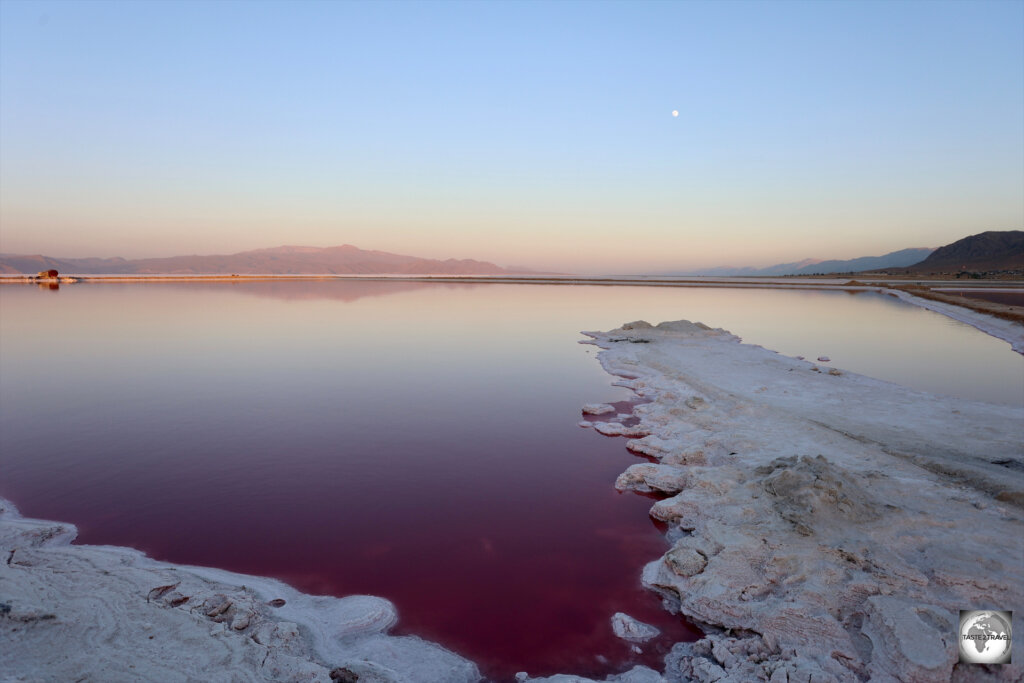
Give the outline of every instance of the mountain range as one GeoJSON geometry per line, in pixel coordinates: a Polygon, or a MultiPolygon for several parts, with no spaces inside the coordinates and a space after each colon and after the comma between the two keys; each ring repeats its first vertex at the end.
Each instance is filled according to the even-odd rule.
{"type": "MultiPolygon", "coordinates": [[[[429,259],[343,245],[334,247],[285,246],[247,251],[226,255],[197,255],[139,259],[109,258],[58,258],[41,255],[0,254],[0,274],[34,274],[40,271],[54,269],[65,274],[320,274],[489,275],[540,274],[522,267],[504,268],[490,262],[467,259],[429,259]]],[[[969,236],[939,248],[909,248],[878,256],[841,260],[808,259],[761,268],[725,267],[656,273],[662,275],[775,276],[897,270],[915,273],[953,273],[966,271],[1024,270],[1024,230],[985,232],[969,236]]]]}
{"type": "Polygon", "coordinates": [[[659,274],[678,275],[749,276],[773,277],[789,275],[856,273],[879,271],[908,271],[912,273],[924,273],[947,274],[960,272],[1024,270],[1024,230],[989,231],[969,236],[938,248],[908,248],[877,256],[840,260],[808,259],[761,268],[745,267],[718,267],[659,274]]]}
{"type": "Polygon", "coordinates": [[[909,248],[878,256],[862,257],[846,260],[805,259],[801,261],[778,264],[762,268],[744,267],[719,267],[675,272],[670,275],[750,276],[773,277],[788,275],[800,275],[855,272],[909,266],[922,261],[935,250],[931,248],[909,248]]]}
{"type": "Polygon", "coordinates": [[[356,274],[408,274],[491,275],[529,272],[503,268],[490,262],[467,259],[436,260],[363,249],[350,245],[325,248],[290,246],[253,250],[227,255],[197,255],[139,259],[109,258],[58,258],[40,255],[0,254],[0,273],[9,274],[23,273],[32,274],[44,270],[55,269],[62,273],[77,274],[356,274]]]}
{"type": "Polygon", "coordinates": [[[916,272],[933,272],[940,273],[971,271],[1024,270],[1024,231],[990,231],[967,237],[935,250],[924,260],[911,266],[909,270],[916,272]]]}

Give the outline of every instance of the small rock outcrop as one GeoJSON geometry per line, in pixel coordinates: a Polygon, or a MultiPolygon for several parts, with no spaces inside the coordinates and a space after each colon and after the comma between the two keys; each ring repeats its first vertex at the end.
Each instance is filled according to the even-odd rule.
{"type": "Polygon", "coordinates": [[[632,617],[622,612],[616,612],[611,619],[611,623],[613,631],[617,637],[632,643],[642,643],[652,639],[660,634],[660,630],[657,628],[639,621],[632,617]]]}

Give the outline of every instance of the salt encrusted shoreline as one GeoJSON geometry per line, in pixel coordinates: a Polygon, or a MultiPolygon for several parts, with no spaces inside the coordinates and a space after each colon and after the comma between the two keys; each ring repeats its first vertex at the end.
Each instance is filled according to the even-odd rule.
{"type": "Polygon", "coordinates": [[[747,344],[725,331],[682,321],[653,326],[640,321],[606,333],[590,332],[604,368],[647,401],[633,410],[640,421],[627,448],[653,461],[632,466],[616,481],[617,488],[659,492],[667,496],[653,506],[650,515],[669,524],[672,548],[645,568],[642,581],[663,596],[667,608],[704,625],[710,635],[696,644],[678,643],[666,661],[665,678],[672,681],[1020,680],[1022,664],[987,667],[957,664],[956,622],[958,609],[1020,609],[1024,600],[1024,409],[939,396],[798,360],[747,344]]]}
{"type": "MultiPolygon", "coordinates": [[[[131,548],[71,544],[78,531],[70,524],[23,518],[9,501],[0,498],[0,675],[1,683],[57,681],[233,683],[244,681],[372,683],[475,683],[482,679],[476,664],[419,637],[387,635],[398,617],[392,602],[363,594],[340,598],[306,595],[277,580],[214,569],[158,562],[131,548]]],[[[657,683],[663,680],[653,669],[638,666],[605,680],[617,683],[657,683]]],[[[516,680],[570,682],[587,679],[563,675],[530,679],[523,673],[516,680]]]]}
{"type": "Polygon", "coordinates": [[[926,299],[898,289],[882,288],[879,291],[889,294],[906,302],[941,314],[972,326],[990,335],[1008,342],[1013,350],[1018,353],[1024,354],[1024,325],[1008,320],[998,318],[960,306],[948,303],[926,299]]]}
{"type": "Polygon", "coordinates": [[[412,636],[388,636],[398,616],[390,601],[370,596],[327,597],[306,595],[276,580],[213,569],[160,563],[131,548],[71,544],[78,531],[70,524],[22,518],[8,501],[0,501],[0,681],[212,681],[393,681],[455,683],[479,681],[476,665],[434,644],[412,636]]]}

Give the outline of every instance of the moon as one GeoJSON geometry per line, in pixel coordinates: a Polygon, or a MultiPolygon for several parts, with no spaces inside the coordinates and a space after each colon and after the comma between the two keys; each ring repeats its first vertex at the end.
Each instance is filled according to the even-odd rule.
{"type": "Polygon", "coordinates": [[[679,114],[678,110],[673,110],[672,112],[672,116],[674,117],[678,117],[679,115],[679,114]]]}

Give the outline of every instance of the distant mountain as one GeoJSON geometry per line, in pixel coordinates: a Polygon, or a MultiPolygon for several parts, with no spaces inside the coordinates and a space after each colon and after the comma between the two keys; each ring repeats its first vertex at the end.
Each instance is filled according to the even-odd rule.
{"type": "Polygon", "coordinates": [[[44,270],[55,269],[61,272],[90,273],[128,273],[133,271],[126,269],[127,261],[121,258],[115,258],[103,259],[99,258],[63,259],[39,255],[24,255],[0,254],[0,274],[33,274],[44,270]]]}
{"type": "Polygon", "coordinates": [[[967,237],[937,249],[921,262],[912,265],[909,269],[918,272],[950,272],[973,271],[1016,270],[1024,269],[1024,231],[989,231],[967,237]]]}
{"type": "Polygon", "coordinates": [[[933,252],[934,248],[908,248],[877,257],[862,257],[849,260],[835,260],[823,261],[810,268],[803,269],[802,273],[812,272],[823,273],[857,272],[890,268],[895,268],[918,262],[933,252]]]}
{"type": "Polygon", "coordinates": [[[489,262],[466,259],[436,260],[363,249],[350,245],[326,248],[291,246],[252,250],[228,255],[198,255],[128,260],[121,258],[57,258],[39,255],[22,255],[0,254],[0,273],[11,274],[25,273],[31,274],[51,268],[69,274],[383,274],[491,275],[524,272],[503,268],[489,262]]]}
{"type": "Polygon", "coordinates": [[[795,262],[779,264],[763,268],[743,267],[745,268],[723,267],[672,273],[678,275],[750,276],[771,277],[776,276],[857,272],[867,270],[902,267],[917,263],[933,252],[932,248],[910,248],[888,253],[882,256],[863,257],[847,260],[831,260],[809,259],[795,262]]]}

